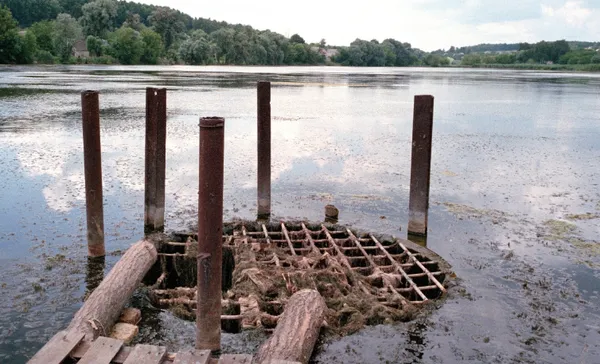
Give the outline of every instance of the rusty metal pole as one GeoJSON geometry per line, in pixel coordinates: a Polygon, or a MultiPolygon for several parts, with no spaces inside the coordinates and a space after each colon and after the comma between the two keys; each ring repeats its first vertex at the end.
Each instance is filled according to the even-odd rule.
{"type": "Polygon", "coordinates": [[[271,82],[258,81],[257,86],[257,112],[258,118],[257,137],[258,143],[257,142],[258,159],[257,172],[258,179],[257,183],[258,203],[258,219],[269,219],[271,212],[271,82]]]}
{"type": "Polygon", "coordinates": [[[416,95],[415,99],[413,125],[413,136],[411,162],[411,172],[408,234],[424,236],[427,235],[428,209],[429,205],[430,176],[433,120],[434,101],[434,97],[430,95],[416,95]]]}
{"type": "Polygon", "coordinates": [[[212,117],[200,119],[199,184],[198,219],[197,294],[197,312],[196,323],[197,327],[196,348],[216,352],[220,352],[221,324],[222,248],[223,210],[224,149],[224,118],[212,117]]]}
{"type": "Polygon", "coordinates": [[[146,93],[146,140],[145,163],[145,206],[144,215],[145,233],[164,230],[165,197],[166,143],[166,89],[147,88],[146,93]]]}
{"type": "Polygon", "coordinates": [[[105,255],[103,201],[102,173],[101,158],[100,124],[99,109],[99,94],[95,91],[85,91],[81,93],[82,107],[82,122],[84,154],[85,185],[86,193],[87,236],[88,244],[88,257],[100,257],[105,255]]]}

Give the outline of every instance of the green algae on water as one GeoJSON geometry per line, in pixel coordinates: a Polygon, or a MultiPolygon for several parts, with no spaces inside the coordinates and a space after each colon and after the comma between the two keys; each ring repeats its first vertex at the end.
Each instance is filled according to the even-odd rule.
{"type": "Polygon", "coordinates": [[[497,210],[479,209],[466,205],[447,202],[442,203],[447,209],[450,212],[459,217],[476,218],[490,218],[495,223],[508,221],[506,212],[501,211],[497,210]]]}
{"type": "Polygon", "coordinates": [[[569,214],[565,215],[565,218],[569,220],[587,220],[596,219],[600,218],[600,214],[596,213],[591,213],[587,212],[589,213],[579,214],[569,214]]]}
{"type": "Polygon", "coordinates": [[[544,222],[543,225],[547,228],[548,235],[547,233],[544,237],[549,240],[564,240],[570,235],[575,232],[576,232],[577,228],[575,224],[565,221],[559,220],[555,220],[551,219],[544,222]]]}

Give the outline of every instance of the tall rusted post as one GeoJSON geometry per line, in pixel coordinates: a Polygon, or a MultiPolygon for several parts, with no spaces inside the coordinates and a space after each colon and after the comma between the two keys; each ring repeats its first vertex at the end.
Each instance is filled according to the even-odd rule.
{"type": "Polygon", "coordinates": [[[165,201],[166,135],[166,121],[167,117],[166,104],[166,89],[147,88],[146,93],[146,140],[145,163],[145,205],[144,216],[145,232],[163,231],[164,227],[165,201]]]}
{"type": "Polygon", "coordinates": [[[258,81],[257,86],[257,112],[258,118],[257,135],[258,145],[257,143],[258,159],[257,173],[258,179],[257,183],[258,203],[258,219],[269,219],[271,212],[271,82],[258,81]]]}
{"type": "Polygon", "coordinates": [[[427,236],[427,228],[429,199],[432,136],[434,101],[434,97],[430,95],[417,95],[415,98],[413,126],[412,153],[411,158],[411,172],[408,234],[427,236]]]}
{"type": "Polygon", "coordinates": [[[224,118],[212,117],[200,119],[199,185],[198,216],[197,297],[197,315],[196,319],[197,329],[196,348],[216,352],[220,351],[221,327],[221,314],[222,256],[223,202],[224,154],[224,118]]]}
{"type": "Polygon", "coordinates": [[[82,122],[84,154],[85,185],[86,193],[87,234],[88,246],[88,257],[100,257],[105,255],[103,201],[100,129],[99,104],[99,94],[95,91],[85,91],[81,93],[82,105],[82,122]]]}

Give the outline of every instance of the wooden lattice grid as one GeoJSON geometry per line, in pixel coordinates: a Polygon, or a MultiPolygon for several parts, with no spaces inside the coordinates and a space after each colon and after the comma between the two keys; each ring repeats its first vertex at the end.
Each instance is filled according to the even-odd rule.
{"type": "Polygon", "coordinates": [[[325,224],[317,228],[310,228],[304,223],[292,225],[282,222],[277,226],[260,224],[258,229],[254,227],[248,228],[244,225],[234,231],[233,236],[229,236],[224,240],[231,244],[234,240],[246,244],[257,244],[275,245],[292,256],[303,256],[311,253],[322,255],[326,253],[337,259],[347,268],[369,279],[374,288],[385,291],[413,304],[420,304],[444,295],[446,290],[440,281],[444,281],[445,273],[441,271],[437,262],[419,252],[406,248],[406,242],[401,239],[388,239],[380,241],[372,234],[357,236],[350,229],[336,227],[340,230],[330,230],[325,224]]]}

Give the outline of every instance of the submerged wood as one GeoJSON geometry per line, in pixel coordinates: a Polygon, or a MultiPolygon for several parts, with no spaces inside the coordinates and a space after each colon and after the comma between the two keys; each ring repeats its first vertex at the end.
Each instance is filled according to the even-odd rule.
{"type": "Polygon", "coordinates": [[[145,275],[157,260],[157,251],[153,243],[147,240],[142,240],[131,247],[116,264],[107,276],[88,298],[84,304],[75,315],[67,330],[80,332],[85,334],[85,340],[93,340],[100,336],[108,336],[112,327],[119,317],[122,310],[145,275]]]}
{"type": "Polygon", "coordinates": [[[325,301],[318,291],[305,289],[294,294],[290,299],[281,318],[280,318],[276,328],[273,334],[260,348],[256,357],[256,363],[266,363],[276,360],[282,360],[302,363],[306,364],[309,360],[319,335],[320,330],[325,318],[325,313],[326,305],[325,301]]]}

